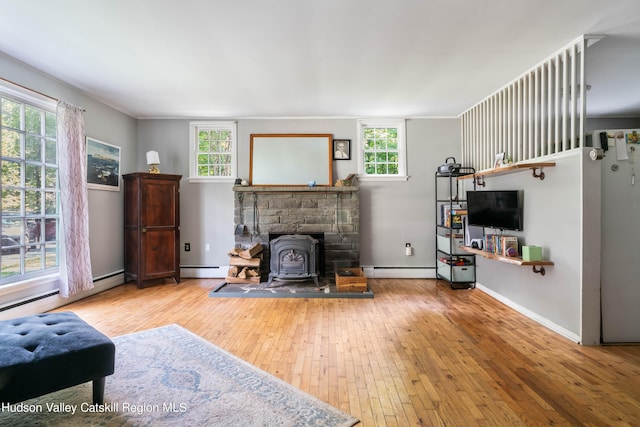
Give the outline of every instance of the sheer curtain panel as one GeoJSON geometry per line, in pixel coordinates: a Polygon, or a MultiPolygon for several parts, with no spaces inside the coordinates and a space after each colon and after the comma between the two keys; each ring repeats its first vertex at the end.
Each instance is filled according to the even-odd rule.
{"type": "Polygon", "coordinates": [[[86,157],[85,133],[82,109],[62,101],[57,105],[57,135],[61,206],[61,220],[63,243],[60,253],[60,295],[66,298],[73,294],[93,288],[89,242],[89,230],[86,157]]]}

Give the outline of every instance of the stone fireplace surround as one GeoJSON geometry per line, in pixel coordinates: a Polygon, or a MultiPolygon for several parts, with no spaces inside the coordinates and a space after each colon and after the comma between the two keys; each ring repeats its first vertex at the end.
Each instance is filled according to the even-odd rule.
{"type": "Polygon", "coordinates": [[[262,244],[264,257],[261,263],[262,281],[269,275],[269,240],[275,236],[286,234],[296,234],[323,235],[322,255],[323,263],[321,274],[332,278],[338,268],[360,267],[359,205],[359,188],[354,186],[340,187],[268,186],[234,186],[234,225],[245,224],[244,232],[240,235],[235,234],[235,247],[247,247],[257,242],[262,244]]]}

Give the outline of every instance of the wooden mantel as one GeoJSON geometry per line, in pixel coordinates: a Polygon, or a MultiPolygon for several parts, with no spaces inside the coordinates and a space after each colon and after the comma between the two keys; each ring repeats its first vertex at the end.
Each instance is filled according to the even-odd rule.
{"type": "Polygon", "coordinates": [[[248,186],[236,185],[232,187],[234,192],[258,193],[275,192],[314,192],[337,193],[358,192],[360,187],[354,186],[317,186],[313,187],[305,186],[248,186]]]}

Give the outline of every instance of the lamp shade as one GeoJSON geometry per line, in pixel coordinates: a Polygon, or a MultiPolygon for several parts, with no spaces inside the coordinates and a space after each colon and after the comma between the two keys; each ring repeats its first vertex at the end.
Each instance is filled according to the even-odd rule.
{"type": "Polygon", "coordinates": [[[155,165],[160,164],[159,157],[159,155],[157,151],[149,151],[146,153],[147,163],[148,165],[155,164],[155,165]]]}

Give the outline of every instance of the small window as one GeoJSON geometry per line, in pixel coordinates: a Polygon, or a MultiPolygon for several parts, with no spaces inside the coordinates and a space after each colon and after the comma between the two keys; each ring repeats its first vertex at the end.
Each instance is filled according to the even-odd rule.
{"type": "Polygon", "coordinates": [[[405,120],[358,120],[359,162],[359,180],[366,180],[382,179],[389,180],[407,180],[406,161],[405,120]]]}
{"type": "Polygon", "coordinates": [[[235,122],[217,121],[204,121],[202,122],[190,122],[190,181],[211,182],[234,182],[237,175],[237,126],[235,122]]]}

